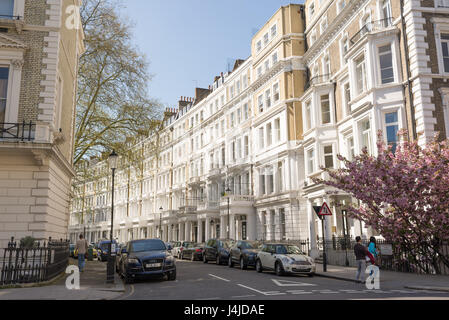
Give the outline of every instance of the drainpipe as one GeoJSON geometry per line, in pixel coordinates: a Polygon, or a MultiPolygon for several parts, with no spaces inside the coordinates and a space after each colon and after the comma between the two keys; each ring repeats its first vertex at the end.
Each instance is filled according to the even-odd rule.
{"type": "MultiPolygon", "coordinates": [[[[410,67],[408,63],[409,56],[409,52],[407,44],[406,27],[405,19],[404,14],[404,0],[400,0],[401,16],[402,31],[404,50],[406,61],[407,82],[409,98],[411,114],[413,140],[417,141],[417,133],[416,128],[415,113],[413,97],[411,79],[410,81],[411,76],[410,67]]],[[[408,118],[407,120],[407,128],[408,126],[408,118]]],[[[407,108],[406,111],[407,115],[407,108]]]]}

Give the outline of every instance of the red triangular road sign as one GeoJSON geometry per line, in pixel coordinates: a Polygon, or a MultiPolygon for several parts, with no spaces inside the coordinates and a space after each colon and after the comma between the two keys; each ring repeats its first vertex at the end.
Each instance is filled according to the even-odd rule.
{"type": "Polygon", "coordinates": [[[332,212],[326,202],[324,202],[322,207],[321,208],[320,213],[319,211],[318,216],[332,216],[332,212]]]}

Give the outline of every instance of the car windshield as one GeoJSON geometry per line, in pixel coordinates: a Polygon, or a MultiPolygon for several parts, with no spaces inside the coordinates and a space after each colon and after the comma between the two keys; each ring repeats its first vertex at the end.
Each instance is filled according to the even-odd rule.
{"type": "MultiPolygon", "coordinates": [[[[100,243],[99,248],[103,251],[108,250],[110,245],[110,241],[108,241],[100,243]]],[[[112,243],[117,244],[115,241],[112,243]]]]}
{"type": "Polygon", "coordinates": [[[186,247],[190,244],[192,243],[190,242],[183,242],[182,246],[185,247],[186,247]]]}
{"type": "Polygon", "coordinates": [[[143,240],[145,241],[140,241],[132,242],[131,245],[130,252],[135,252],[154,251],[161,251],[159,250],[165,251],[166,249],[165,243],[159,240],[143,240]]]}
{"type": "Polygon", "coordinates": [[[260,243],[256,242],[242,242],[241,245],[241,249],[259,249],[260,247],[260,243]]]}
{"type": "Polygon", "coordinates": [[[281,246],[276,246],[276,253],[279,254],[303,254],[303,253],[297,246],[289,245],[285,246],[283,245],[281,246]]]}

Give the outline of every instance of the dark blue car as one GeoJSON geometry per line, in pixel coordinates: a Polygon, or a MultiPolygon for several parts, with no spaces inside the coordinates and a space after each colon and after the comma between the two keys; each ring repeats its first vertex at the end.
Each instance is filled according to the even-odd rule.
{"type": "Polygon", "coordinates": [[[126,283],[130,283],[135,279],[141,279],[153,276],[166,276],[168,280],[176,280],[176,271],[175,258],[167,248],[164,242],[158,239],[146,239],[144,240],[134,240],[127,243],[127,245],[122,248],[117,258],[117,271],[124,279],[126,283]]]}
{"type": "MultiPolygon", "coordinates": [[[[111,241],[109,240],[100,240],[97,245],[98,256],[98,260],[103,261],[107,261],[109,253],[109,249],[111,241]]],[[[118,249],[119,247],[116,241],[114,240],[113,239],[113,244],[115,244],[116,251],[116,255],[118,253],[118,249]]]]}

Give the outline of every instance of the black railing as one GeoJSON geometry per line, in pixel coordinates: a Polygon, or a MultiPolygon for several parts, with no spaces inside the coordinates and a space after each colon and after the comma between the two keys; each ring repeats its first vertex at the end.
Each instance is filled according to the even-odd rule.
{"type": "MultiPolygon", "coordinates": [[[[376,244],[380,254],[378,261],[380,267],[384,270],[413,273],[422,274],[444,274],[449,275],[449,243],[440,241],[436,242],[423,242],[410,245],[405,245],[401,243],[395,243],[384,240],[377,240],[376,244]],[[390,249],[387,251],[381,251],[384,246],[390,249]],[[434,249],[438,247],[438,252],[434,249]]],[[[347,237],[335,237],[325,241],[327,251],[332,251],[337,255],[339,251],[343,255],[347,250],[349,260],[355,263],[355,258],[353,248],[356,243],[355,239],[347,237]]],[[[319,238],[317,243],[318,249],[322,251],[323,245],[323,239],[319,238]]],[[[369,239],[363,239],[362,244],[367,247],[369,244],[369,239]]],[[[335,259],[334,263],[339,261],[343,263],[344,259],[335,259]]]]}
{"type": "Polygon", "coordinates": [[[30,142],[34,140],[34,134],[36,125],[30,121],[28,124],[24,121],[21,123],[4,123],[0,122],[0,140],[18,140],[23,142],[26,141],[30,142]]]}
{"type": "Polygon", "coordinates": [[[331,74],[323,74],[325,75],[320,75],[312,77],[305,85],[304,90],[305,91],[311,87],[312,85],[316,85],[324,83],[329,82],[331,78],[331,74]]]}
{"type": "Polygon", "coordinates": [[[50,237],[48,242],[36,242],[34,246],[26,247],[18,246],[12,237],[7,248],[3,249],[3,254],[0,258],[4,259],[0,262],[0,286],[15,285],[29,283],[38,283],[48,281],[53,279],[60,274],[67,268],[69,261],[69,240],[63,240],[53,241],[50,237]]]}
{"type": "Polygon", "coordinates": [[[353,45],[363,38],[366,34],[371,32],[376,31],[382,30],[388,27],[392,26],[392,17],[370,22],[364,25],[350,40],[351,45],[353,45]]]}

